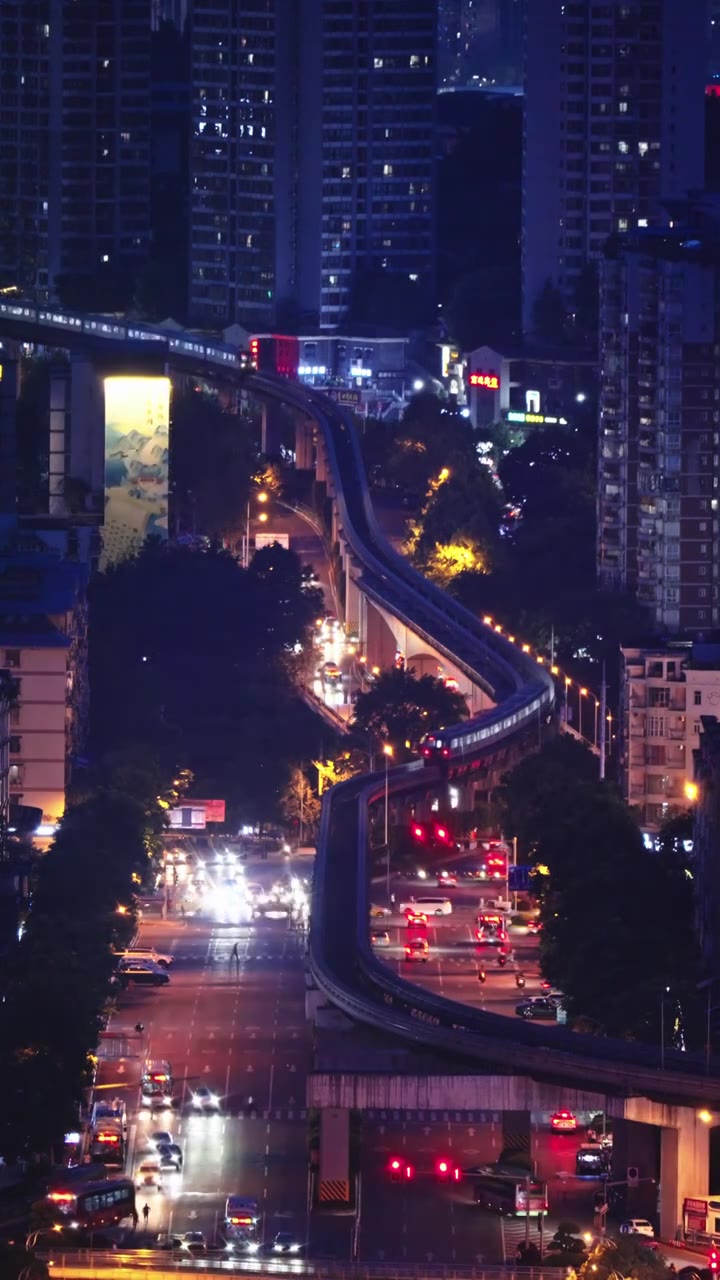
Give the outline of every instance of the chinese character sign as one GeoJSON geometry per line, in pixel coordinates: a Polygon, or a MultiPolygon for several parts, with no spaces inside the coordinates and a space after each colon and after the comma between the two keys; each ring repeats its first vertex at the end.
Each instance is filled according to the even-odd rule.
{"type": "Polygon", "coordinates": [[[499,390],[499,378],[497,374],[489,373],[474,372],[469,374],[468,383],[471,386],[495,390],[499,390]]]}

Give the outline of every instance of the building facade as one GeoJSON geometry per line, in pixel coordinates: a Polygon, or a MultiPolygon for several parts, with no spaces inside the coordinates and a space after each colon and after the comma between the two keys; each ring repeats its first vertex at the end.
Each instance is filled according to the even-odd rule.
{"type": "Polygon", "coordinates": [[[194,1],[190,18],[192,101],[190,244],[190,312],[199,319],[211,323],[239,321],[256,329],[301,319],[328,329],[336,328],[349,310],[358,276],[373,272],[419,279],[431,276],[433,257],[433,192],[437,6],[434,0],[233,0],[223,6],[194,1]]]}
{"type": "MultiPolygon", "coordinates": [[[[720,976],[720,719],[714,714],[701,716],[701,729],[698,746],[694,753],[694,776],[697,793],[694,808],[693,839],[693,873],[697,937],[703,956],[708,977],[716,979],[720,976]]],[[[717,991],[711,993],[713,1002],[717,1002],[717,991]]]]}
{"type": "Polygon", "coordinates": [[[663,200],[704,186],[704,92],[708,43],[706,0],[604,0],[548,0],[541,4],[527,4],[525,34],[525,108],[522,257],[524,332],[533,330],[533,306],[547,281],[558,288],[569,306],[586,264],[600,255],[608,236],[650,224],[660,213],[663,200]]]}
{"type": "Polygon", "coordinates": [[[720,274],[720,224],[688,223],[685,218],[661,231],[641,231],[610,248],[601,266],[601,342],[598,504],[598,574],[604,589],[628,591],[647,607],[654,626],[663,634],[704,635],[720,621],[719,581],[720,413],[716,395],[720,376],[720,320],[718,309],[720,274]]]}
{"type": "Polygon", "coordinates": [[[82,750],[87,729],[88,697],[86,592],[88,565],[67,560],[36,533],[19,529],[12,519],[4,518],[0,527],[0,665],[8,671],[15,684],[16,695],[9,711],[9,803],[41,810],[43,826],[50,830],[62,815],[74,761],[82,750]]]}
{"type": "Polygon", "coordinates": [[[150,235],[150,0],[4,0],[0,12],[0,281],[41,295],[54,293],[57,277],[71,277],[87,287],[97,278],[120,277],[147,255],[150,235]]]}
{"type": "Polygon", "coordinates": [[[693,753],[699,747],[703,716],[720,712],[720,646],[705,645],[671,644],[651,649],[623,647],[620,735],[623,787],[626,801],[637,809],[642,827],[646,832],[656,832],[667,819],[688,808],[687,784],[693,779],[693,753]]]}

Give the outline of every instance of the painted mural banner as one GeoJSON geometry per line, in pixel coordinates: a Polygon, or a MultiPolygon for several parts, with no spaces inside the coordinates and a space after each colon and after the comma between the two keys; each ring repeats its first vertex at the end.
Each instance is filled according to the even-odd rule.
{"type": "Polygon", "coordinates": [[[105,508],[103,538],[103,566],[117,562],[136,553],[150,534],[168,537],[170,379],[157,376],[114,376],[104,378],[105,406],[105,508]]]}

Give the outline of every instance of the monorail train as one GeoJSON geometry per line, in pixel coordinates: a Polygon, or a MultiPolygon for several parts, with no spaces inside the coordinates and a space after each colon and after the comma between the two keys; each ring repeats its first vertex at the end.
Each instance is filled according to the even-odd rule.
{"type": "Polygon", "coordinates": [[[529,699],[527,689],[517,693],[494,710],[488,711],[470,721],[438,730],[425,736],[420,742],[420,753],[425,764],[435,766],[479,752],[485,747],[524,729],[541,717],[552,712],[554,700],[554,689],[550,686],[537,684],[535,696],[529,699]]]}

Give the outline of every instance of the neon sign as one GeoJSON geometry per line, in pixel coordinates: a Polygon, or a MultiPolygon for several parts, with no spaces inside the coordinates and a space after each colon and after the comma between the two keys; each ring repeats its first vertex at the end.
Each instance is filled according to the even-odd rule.
{"type": "Polygon", "coordinates": [[[471,386],[495,390],[499,390],[499,378],[497,374],[475,372],[469,374],[468,383],[471,386]]]}

